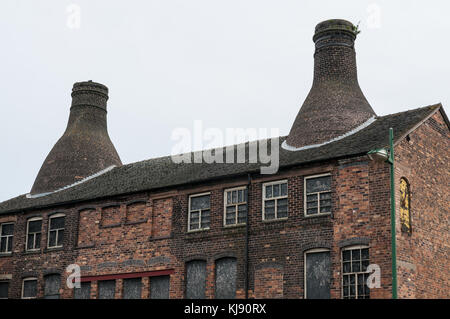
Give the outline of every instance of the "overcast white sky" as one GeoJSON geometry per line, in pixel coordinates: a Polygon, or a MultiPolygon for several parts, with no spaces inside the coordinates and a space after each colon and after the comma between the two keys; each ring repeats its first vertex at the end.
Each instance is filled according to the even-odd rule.
{"type": "Polygon", "coordinates": [[[286,135],[311,86],[313,70],[313,34],[316,23],[331,18],[342,18],[360,24],[361,31],[356,43],[359,80],[362,89],[378,116],[441,102],[448,111],[450,62],[449,56],[450,8],[448,1],[392,1],[218,0],[155,0],[143,1],[43,0],[37,1],[2,0],[0,6],[0,88],[0,201],[28,192],[45,158],[66,127],[71,100],[70,93],[74,82],[92,80],[109,86],[108,116],[109,134],[124,164],[170,154],[174,143],[171,139],[172,130],[179,127],[193,128],[193,120],[202,120],[205,127],[226,128],[279,128],[281,135],[286,135]],[[80,8],[79,23],[75,15],[80,8]]]}

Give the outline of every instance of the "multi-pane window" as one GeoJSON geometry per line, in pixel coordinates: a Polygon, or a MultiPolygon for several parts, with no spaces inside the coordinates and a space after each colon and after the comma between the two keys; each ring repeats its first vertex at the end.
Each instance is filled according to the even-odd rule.
{"type": "Polygon", "coordinates": [[[57,214],[50,217],[49,222],[48,246],[50,248],[62,247],[63,245],[64,228],[65,222],[65,215],[59,214],[57,214]]]}
{"type": "Polygon", "coordinates": [[[14,225],[13,223],[5,223],[0,225],[0,253],[8,253],[12,252],[12,241],[13,237],[14,225]]]}
{"type": "Polygon", "coordinates": [[[330,214],[332,209],[331,192],[331,175],[321,175],[319,176],[313,176],[305,178],[305,197],[306,201],[305,205],[305,215],[310,216],[325,214],[330,214]]]}
{"type": "Polygon", "coordinates": [[[40,249],[41,236],[42,220],[41,218],[33,218],[29,220],[28,219],[27,228],[27,242],[26,249],[29,250],[36,250],[40,249]]]}
{"type": "Polygon", "coordinates": [[[205,194],[193,195],[189,197],[189,216],[188,229],[189,231],[202,230],[206,230],[210,228],[210,193],[205,194]]]}
{"type": "Polygon", "coordinates": [[[367,271],[369,264],[369,248],[364,246],[360,246],[358,247],[353,247],[347,248],[342,251],[342,295],[344,299],[366,299],[370,298],[370,292],[366,282],[369,275],[367,271]]]}
{"type": "Polygon", "coordinates": [[[287,218],[288,216],[288,198],[287,181],[277,181],[263,184],[263,220],[271,220],[287,218]]]}
{"type": "Polygon", "coordinates": [[[26,278],[23,280],[22,287],[22,297],[23,299],[27,299],[36,298],[37,296],[37,279],[35,278],[26,278]]]}
{"type": "Polygon", "coordinates": [[[224,195],[225,208],[224,223],[225,226],[229,226],[242,224],[246,224],[247,212],[247,187],[241,187],[239,188],[225,190],[224,195]]]}
{"type": "Polygon", "coordinates": [[[8,298],[9,282],[10,281],[0,281],[0,299],[6,299],[8,298]]]}

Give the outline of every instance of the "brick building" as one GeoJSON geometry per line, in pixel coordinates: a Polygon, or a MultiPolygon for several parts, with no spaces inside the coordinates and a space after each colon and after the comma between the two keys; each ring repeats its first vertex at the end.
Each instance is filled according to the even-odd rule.
{"type": "MultiPolygon", "coordinates": [[[[328,20],[317,25],[313,39],[316,47],[313,85],[288,135],[279,139],[279,171],[275,174],[260,174],[260,164],[246,159],[244,163],[175,163],[170,156],[123,165],[107,133],[106,116],[107,88],[93,81],[74,84],[68,127],[44,162],[30,193],[0,203],[0,298],[329,298],[392,298],[392,263],[390,205],[391,192],[395,193],[398,297],[403,298],[450,298],[449,269],[449,122],[441,104],[378,117],[363,95],[357,81],[354,43],[358,30],[349,22],[342,20],[328,20]],[[375,160],[367,154],[372,150],[389,147],[389,128],[395,133],[395,188],[390,190],[390,163],[375,160]],[[68,289],[66,266],[78,264],[81,270],[81,289],[68,289]],[[381,278],[379,288],[367,289],[368,264],[379,265],[381,278]]],[[[253,144],[246,143],[222,150],[235,156],[243,146],[247,155],[253,144]]]]}

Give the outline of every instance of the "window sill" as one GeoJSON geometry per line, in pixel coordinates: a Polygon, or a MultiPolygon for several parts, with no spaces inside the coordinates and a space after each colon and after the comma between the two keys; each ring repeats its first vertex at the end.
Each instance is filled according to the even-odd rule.
{"type": "Polygon", "coordinates": [[[22,253],[25,255],[40,254],[41,252],[40,248],[39,250],[27,250],[22,253]]]}
{"type": "Polygon", "coordinates": [[[64,249],[64,247],[52,247],[44,249],[44,252],[49,252],[60,251],[64,249]]]}
{"type": "Polygon", "coordinates": [[[3,257],[8,257],[12,256],[13,253],[11,252],[4,252],[0,253],[0,258],[3,257]]]}
{"type": "Polygon", "coordinates": [[[288,217],[284,218],[281,218],[269,220],[262,220],[263,223],[268,224],[274,223],[287,221],[288,219],[288,217]]]}
{"type": "Polygon", "coordinates": [[[314,218],[327,217],[332,215],[332,213],[324,213],[320,214],[308,215],[304,214],[304,218],[314,218]]]}
{"type": "Polygon", "coordinates": [[[223,226],[224,229],[233,229],[242,227],[246,227],[246,224],[244,223],[242,224],[226,225],[223,226]]]}
{"type": "Polygon", "coordinates": [[[210,228],[206,229],[191,230],[187,231],[187,234],[193,234],[197,233],[206,232],[210,230],[210,228]]]}

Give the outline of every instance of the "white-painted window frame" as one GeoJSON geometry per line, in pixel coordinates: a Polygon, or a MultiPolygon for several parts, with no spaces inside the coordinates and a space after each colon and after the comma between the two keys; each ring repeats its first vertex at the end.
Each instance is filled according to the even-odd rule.
{"type": "MultiPolygon", "coordinates": [[[[304,295],[304,299],[306,299],[307,295],[307,283],[306,270],[307,270],[306,266],[306,262],[307,254],[310,254],[324,252],[330,252],[330,256],[331,254],[331,250],[326,248],[313,248],[315,249],[310,249],[305,251],[304,254],[304,295]]],[[[330,257],[331,259],[331,256],[330,257]]],[[[330,274],[331,276],[331,273],[330,274]]],[[[331,290],[331,287],[330,288],[331,290]]]]}
{"type": "Polygon", "coordinates": [[[39,251],[41,248],[39,244],[39,248],[35,248],[31,249],[28,247],[28,237],[30,233],[29,232],[29,226],[30,222],[37,221],[41,220],[41,227],[40,232],[36,232],[34,233],[33,246],[34,248],[36,245],[36,235],[37,233],[41,233],[41,239],[39,240],[42,240],[42,224],[43,218],[41,217],[34,217],[27,220],[26,242],[25,244],[26,246],[26,251],[39,251]]]}
{"type": "Polygon", "coordinates": [[[47,243],[47,248],[51,249],[56,248],[62,248],[63,246],[63,244],[58,245],[58,236],[60,231],[64,231],[65,229],[65,219],[64,221],[64,227],[62,228],[55,229],[51,229],[51,220],[54,218],[64,217],[65,218],[67,216],[63,213],[59,213],[49,216],[48,220],[48,224],[47,243]],[[57,245],[55,246],[50,246],[50,233],[53,231],[57,232],[56,233],[56,241],[57,245]]]}
{"type": "Polygon", "coordinates": [[[319,192],[307,193],[307,180],[326,176],[330,176],[332,179],[332,174],[330,173],[322,173],[324,174],[320,174],[307,176],[304,177],[304,216],[307,217],[313,217],[331,215],[333,202],[331,203],[331,208],[330,212],[322,213],[320,211],[320,195],[326,193],[330,193],[332,196],[332,189],[330,184],[330,190],[328,191],[319,192]],[[317,199],[318,203],[317,212],[319,213],[313,214],[307,214],[307,196],[310,195],[315,195],[313,194],[317,194],[317,199]]]}
{"type": "Polygon", "coordinates": [[[363,272],[363,271],[358,272],[344,273],[343,259],[343,255],[344,251],[354,250],[358,249],[360,250],[365,249],[369,249],[369,262],[370,260],[370,247],[367,245],[355,245],[351,246],[343,247],[341,250],[340,262],[341,264],[341,299],[345,298],[344,297],[344,288],[343,281],[344,275],[354,275],[355,277],[355,299],[358,299],[358,284],[357,280],[358,274],[365,274],[369,273],[367,271],[363,272]]]}
{"type": "Polygon", "coordinates": [[[4,238],[6,238],[6,250],[5,252],[1,252],[0,250],[0,254],[8,254],[12,253],[12,249],[11,251],[8,251],[9,242],[13,240],[14,234],[14,229],[13,231],[13,235],[3,235],[3,226],[6,225],[13,225],[13,229],[14,227],[14,222],[5,222],[0,224],[0,241],[4,238]]]}
{"type": "MultiPolygon", "coordinates": [[[[187,226],[188,232],[192,232],[205,231],[210,229],[210,227],[206,228],[201,228],[201,222],[202,214],[203,210],[197,210],[191,211],[191,199],[197,197],[205,196],[207,195],[211,196],[211,194],[211,192],[204,192],[206,193],[202,193],[189,195],[188,204],[188,222],[187,226]],[[199,228],[190,230],[191,213],[193,212],[197,212],[198,211],[199,213],[199,228]]],[[[210,213],[210,222],[211,220],[211,197],[210,198],[210,205],[209,209],[210,213]]]]}
{"type": "Polygon", "coordinates": [[[224,207],[223,222],[223,226],[226,227],[234,227],[244,225],[246,224],[246,222],[242,223],[238,223],[238,213],[239,215],[238,207],[241,205],[246,205],[246,221],[248,217],[248,205],[247,201],[248,193],[247,186],[240,186],[238,187],[230,188],[224,190],[224,207]],[[240,191],[241,190],[245,191],[244,192],[244,200],[245,201],[232,204],[227,204],[227,194],[230,192],[236,191],[240,191]],[[235,223],[231,224],[226,224],[227,207],[231,207],[229,206],[234,206],[236,210],[235,219],[235,223]],[[247,196],[245,196],[245,193],[247,193],[247,196]]]}
{"type": "MultiPolygon", "coordinates": [[[[289,201],[288,196],[289,194],[288,181],[289,180],[285,179],[284,180],[280,180],[263,183],[262,188],[262,220],[265,221],[275,221],[284,220],[288,219],[289,211],[289,201]],[[287,192],[285,196],[281,196],[269,198],[266,198],[266,186],[276,185],[279,184],[286,184],[287,192]],[[273,219],[266,219],[265,216],[266,216],[265,211],[265,201],[268,200],[275,200],[275,208],[274,206],[275,218],[273,219]],[[278,218],[278,214],[277,207],[278,200],[282,200],[280,199],[287,199],[287,216],[285,217],[278,218]]],[[[280,195],[281,193],[281,186],[280,188],[280,195]]]]}
{"type": "Polygon", "coordinates": [[[21,298],[24,299],[35,299],[37,298],[38,290],[38,286],[37,288],[38,283],[38,279],[35,277],[27,277],[22,280],[22,287],[21,298]],[[24,297],[24,289],[25,281],[36,281],[36,296],[34,297],[24,297]]]}

